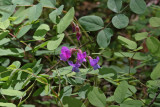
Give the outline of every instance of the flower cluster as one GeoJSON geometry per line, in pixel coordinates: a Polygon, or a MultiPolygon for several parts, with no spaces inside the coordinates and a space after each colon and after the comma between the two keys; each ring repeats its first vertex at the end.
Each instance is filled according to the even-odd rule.
{"type": "Polygon", "coordinates": [[[79,67],[80,67],[82,63],[87,61],[86,58],[90,59],[89,60],[90,65],[94,68],[95,71],[97,69],[101,67],[98,65],[99,58],[98,55],[96,59],[94,59],[90,56],[87,56],[86,52],[83,52],[79,49],[72,48],[70,49],[64,46],[65,47],[62,47],[60,56],[60,60],[67,61],[69,65],[73,67],[72,70],[72,71],[77,72],[79,72],[79,67]],[[69,61],[69,58],[71,58],[72,54],[75,54],[73,53],[77,53],[77,59],[75,64],[71,61],[69,61]]]}
{"type": "Polygon", "coordinates": [[[77,25],[73,22],[71,23],[72,27],[72,31],[75,32],[76,32],[76,36],[78,41],[80,40],[81,34],[79,26],[77,25]]]}

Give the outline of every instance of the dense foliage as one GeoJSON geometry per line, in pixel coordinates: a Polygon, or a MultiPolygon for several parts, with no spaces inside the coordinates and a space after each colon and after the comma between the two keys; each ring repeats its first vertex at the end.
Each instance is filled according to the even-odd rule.
{"type": "Polygon", "coordinates": [[[62,107],[125,107],[160,107],[160,44],[159,38],[160,34],[160,0],[75,0],[0,0],[0,76],[0,106],[11,107],[53,107],[57,106],[62,107]]]}

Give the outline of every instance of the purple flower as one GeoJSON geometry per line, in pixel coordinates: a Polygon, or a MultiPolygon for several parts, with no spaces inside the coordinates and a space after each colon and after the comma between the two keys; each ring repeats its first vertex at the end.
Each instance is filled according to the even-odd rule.
{"type": "Polygon", "coordinates": [[[72,70],[73,71],[75,72],[79,72],[79,68],[81,65],[81,64],[77,62],[76,62],[74,65],[72,61],[68,61],[68,64],[73,67],[72,70]]]}
{"type": "Polygon", "coordinates": [[[81,34],[80,32],[77,32],[76,35],[78,42],[80,40],[81,34]]]}
{"type": "Polygon", "coordinates": [[[81,51],[80,50],[77,54],[77,62],[82,63],[82,62],[86,62],[86,59],[85,59],[87,55],[86,52],[81,53],[83,52],[81,51]]]}
{"type": "Polygon", "coordinates": [[[76,30],[76,26],[74,22],[71,23],[72,27],[72,32],[75,32],[76,30]]]}
{"type": "Polygon", "coordinates": [[[99,59],[98,55],[96,59],[94,59],[90,58],[89,60],[90,64],[94,69],[95,70],[101,67],[97,64],[99,60],[99,59]]]}
{"type": "Polygon", "coordinates": [[[60,60],[67,61],[71,56],[71,52],[68,47],[63,46],[61,50],[60,59],[60,60]]]}

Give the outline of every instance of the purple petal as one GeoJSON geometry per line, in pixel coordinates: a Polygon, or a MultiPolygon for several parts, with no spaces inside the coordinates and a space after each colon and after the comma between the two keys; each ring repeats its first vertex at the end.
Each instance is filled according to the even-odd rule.
{"type": "Polygon", "coordinates": [[[68,61],[68,64],[73,67],[75,67],[75,63],[74,65],[72,61],[68,61]]]}
{"type": "Polygon", "coordinates": [[[60,54],[60,60],[67,61],[67,58],[62,54],[60,54]]]}
{"type": "Polygon", "coordinates": [[[76,72],[79,72],[79,68],[77,67],[74,67],[73,66],[72,71],[76,72]]]}
{"type": "Polygon", "coordinates": [[[99,61],[99,56],[97,56],[96,61],[97,59],[97,64],[99,61]]]}
{"type": "Polygon", "coordinates": [[[96,66],[99,60],[99,59],[98,55],[96,59],[91,59],[89,60],[90,64],[92,67],[96,66]]]}
{"type": "Polygon", "coordinates": [[[77,62],[76,62],[74,65],[72,61],[68,61],[68,64],[73,67],[80,67],[81,65],[81,64],[77,62]]]}
{"type": "Polygon", "coordinates": [[[68,64],[73,67],[72,70],[72,71],[77,72],[79,72],[79,67],[82,65],[79,63],[75,63],[74,65],[72,61],[68,61],[68,64]]]}
{"type": "Polygon", "coordinates": [[[72,27],[72,31],[75,32],[76,30],[76,26],[74,22],[71,23],[72,27]]]}
{"type": "Polygon", "coordinates": [[[66,58],[69,59],[71,57],[71,53],[70,50],[67,50],[65,53],[66,58]]]}
{"type": "Polygon", "coordinates": [[[61,50],[60,59],[60,60],[67,61],[71,56],[71,52],[68,47],[63,46],[61,50]]]}
{"type": "Polygon", "coordinates": [[[98,65],[96,65],[93,67],[94,69],[95,70],[101,67],[97,64],[98,65]]]}
{"type": "Polygon", "coordinates": [[[80,67],[81,65],[81,64],[76,62],[75,67],[80,67]]]}
{"type": "Polygon", "coordinates": [[[69,48],[64,46],[61,48],[61,53],[64,53],[69,50],[69,48]]]}
{"type": "Polygon", "coordinates": [[[95,59],[90,59],[89,61],[91,66],[93,67],[94,66],[97,64],[97,60],[95,59]]]}
{"type": "Polygon", "coordinates": [[[78,41],[79,41],[81,36],[80,32],[77,32],[76,35],[78,41]]]}
{"type": "Polygon", "coordinates": [[[83,63],[81,62],[86,62],[86,59],[85,59],[87,55],[86,56],[86,52],[80,53],[81,52],[77,53],[77,62],[83,63]]]}

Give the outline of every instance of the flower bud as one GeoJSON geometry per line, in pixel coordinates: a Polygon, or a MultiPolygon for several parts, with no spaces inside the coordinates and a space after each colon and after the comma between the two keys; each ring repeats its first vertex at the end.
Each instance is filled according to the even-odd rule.
{"type": "Polygon", "coordinates": [[[79,32],[80,32],[80,29],[78,25],[76,27],[76,31],[79,32]]]}
{"type": "Polygon", "coordinates": [[[72,32],[74,33],[76,30],[76,26],[74,22],[71,23],[72,27],[72,32]]]}
{"type": "Polygon", "coordinates": [[[81,34],[80,32],[77,32],[76,35],[78,42],[80,40],[81,34]]]}

